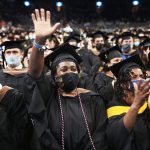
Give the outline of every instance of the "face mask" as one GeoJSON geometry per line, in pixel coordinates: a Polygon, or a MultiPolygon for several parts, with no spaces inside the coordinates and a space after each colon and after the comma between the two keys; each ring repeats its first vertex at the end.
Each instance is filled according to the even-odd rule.
{"type": "Polygon", "coordinates": [[[19,56],[12,55],[8,56],[5,58],[7,63],[10,67],[14,68],[20,65],[21,61],[21,57],[19,56]]]}
{"type": "Polygon", "coordinates": [[[96,48],[98,51],[102,51],[104,46],[103,44],[98,43],[97,45],[96,43],[96,48]]]}
{"type": "Polygon", "coordinates": [[[134,46],[138,47],[140,44],[140,42],[134,42],[134,46]]]}
{"type": "Polygon", "coordinates": [[[132,80],[132,83],[139,84],[139,82],[142,82],[142,84],[146,81],[144,80],[132,80]]]}
{"type": "Polygon", "coordinates": [[[67,73],[65,74],[60,77],[56,77],[55,82],[56,80],[57,85],[64,91],[66,92],[70,92],[76,88],[79,82],[79,78],[78,74],[74,73],[67,73]]]}
{"type": "Polygon", "coordinates": [[[122,45],[121,51],[124,53],[131,51],[133,47],[131,44],[124,44],[126,45],[122,45]]]}

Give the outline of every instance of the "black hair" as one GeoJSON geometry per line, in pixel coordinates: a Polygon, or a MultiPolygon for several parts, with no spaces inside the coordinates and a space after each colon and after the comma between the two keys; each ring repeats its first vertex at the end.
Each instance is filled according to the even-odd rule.
{"type": "MultiPolygon", "coordinates": [[[[114,86],[114,92],[115,100],[125,102],[123,101],[125,96],[126,96],[125,91],[125,90],[127,91],[134,92],[134,87],[132,81],[131,83],[132,76],[131,78],[131,73],[132,69],[137,68],[136,66],[132,66],[134,67],[129,67],[124,69],[120,72],[119,73],[117,80],[114,86]]],[[[140,68],[142,71],[144,75],[144,78],[146,78],[146,73],[143,68],[140,68]]]]}

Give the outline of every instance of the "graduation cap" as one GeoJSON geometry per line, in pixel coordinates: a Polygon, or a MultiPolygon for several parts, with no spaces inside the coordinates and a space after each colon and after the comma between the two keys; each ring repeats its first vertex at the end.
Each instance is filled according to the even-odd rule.
{"type": "Polygon", "coordinates": [[[65,60],[70,60],[76,63],[76,64],[80,64],[82,61],[81,57],[77,54],[75,50],[78,48],[78,47],[70,45],[69,43],[65,43],[60,45],[59,46],[52,49],[53,52],[46,57],[45,58],[45,65],[49,68],[53,69],[54,68],[61,62],[65,60]],[[50,63],[51,61],[51,65],[50,63]]]}
{"type": "Polygon", "coordinates": [[[144,47],[150,46],[150,38],[145,39],[142,43],[141,41],[140,46],[146,46],[144,47]]]}
{"type": "Polygon", "coordinates": [[[101,53],[99,56],[101,59],[103,61],[107,63],[112,59],[115,58],[122,57],[121,51],[118,45],[115,46],[110,48],[101,53]]]}
{"type": "Polygon", "coordinates": [[[67,38],[66,36],[66,40],[65,38],[64,41],[65,43],[70,41],[73,40],[77,41],[78,44],[81,40],[80,39],[80,35],[76,33],[77,34],[70,34],[67,38]]]}
{"type": "Polygon", "coordinates": [[[133,67],[142,68],[144,68],[144,65],[141,60],[138,54],[131,57],[126,59],[125,60],[118,63],[114,65],[109,68],[113,73],[116,77],[118,77],[120,73],[121,72],[125,69],[133,67]]]}
{"type": "Polygon", "coordinates": [[[27,40],[19,40],[17,41],[7,41],[3,42],[0,46],[4,47],[3,48],[3,52],[4,51],[8,49],[17,48],[21,50],[24,50],[24,46],[23,43],[27,40]]]}
{"type": "Polygon", "coordinates": [[[105,38],[105,36],[104,32],[98,31],[94,32],[96,33],[90,34],[88,36],[93,38],[93,39],[101,37],[105,38]]]}
{"type": "Polygon", "coordinates": [[[121,40],[126,40],[131,38],[129,37],[134,37],[135,35],[133,33],[129,32],[123,32],[119,37],[123,39],[121,40]]]}

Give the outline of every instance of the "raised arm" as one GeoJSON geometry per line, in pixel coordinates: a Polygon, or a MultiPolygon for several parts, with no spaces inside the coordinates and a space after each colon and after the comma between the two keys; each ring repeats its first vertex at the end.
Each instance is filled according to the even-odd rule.
{"type": "Polygon", "coordinates": [[[39,50],[35,45],[35,43],[39,45],[44,45],[47,38],[48,37],[52,34],[59,28],[60,24],[61,23],[57,23],[53,26],[51,26],[51,16],[50,11],[46,11],[43,9],[37,10],[39,9],[35,9],[35,12],[30,16],[32,16],[32,20],[34,25],[35,33],[35,41],[33,45],[32,52],[29,62],[29,70],[28,72],[32,77],[37,78],[40,76],[43,70],[44,62],[44,52],[39,50]]]}
{"type": "Polygon", "coordinates": [[[142,84],[143,83],[139,83],[135,90],[135,95],[134,100],[129,110],[124,117],[123,120],[124,125],[126,129],[130,132],[131,132],[135,124],[138,113],[139,110],[142,105],[144,104],[145,100],[147,100],[148,96],[150,93],[149,91],[150,87],[150,81],[148,81],[144,83],[142,84]]]}

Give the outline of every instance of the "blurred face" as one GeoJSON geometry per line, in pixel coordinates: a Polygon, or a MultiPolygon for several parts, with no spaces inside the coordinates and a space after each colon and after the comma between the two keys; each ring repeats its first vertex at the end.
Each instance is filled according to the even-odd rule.
{"type": "Polygon", "coordinates": [[[46,46],[47,44],[48,49],[54,48],[55,47],[55,43],[52,39],[50,42],[47,38],[46,42],[46,46]]]}
{"type": "Polygon", "coordinates": [[[4,54],[5,57],[12,55],[19,56],[23,58],[23,53],[19,50],[21,49],[15,48],[11,48],[13,49],[7,49],[4,54]]]}
{"type": "Polygon", "coordinates": [[[116,57],[118,58],[114,58],[110,60],[110,64],[113,65],[118,63],[122,61],[123,60],[122,57],[116,57]]]}
{"type": "Polygon", "coordinates": [[[23,58],[23,54],[20,49],[16,48],[11,48],[13,49],[7,49],[4,54],[4,55],[7,65],[8,66],[12,68],[14,68],[20,65],[23,58]]]}
{"type": "Polygon", "coordinates": [[[75,63],[70,61],[65,61],[60,63],[59,63],[56,70],[56,76],[58,77],[63,75],[67,73],[74,73],[78,74],[78,72],[77,67],[75,63]]]}
{"type": "Polygon", "coordinates": [[[95,47],[97,43],[98,44],[104,44],[104,38],[102,37],[98,37],[97,39],[96,37],[93,43],[94,48],[95,47]]]}
{"type": "MultiPolygon", "coordinates": [[[[144,75],[141,69],[137,68],[133,68],[135,69],[132,69],[131,74],[131,81],[136,80],[144,80],[144,75]]],[[[126,90],[125,91],[126,97],[124,98],[127,103],[127,104],[131,105],[133,103],[134,97],[134,92],[126,90]]],[[[134,89],[135,89],[135,85],[133,84],[134,85],[134,89]]]]}
{"type": "Polygon", "coordinates": [[[148,60],[148,55],[150,52],[150,47],[148,45],[147,47],[143,47],[142,50],[142,54],[145,59],[148,60]]]}
{"type": "Polygon", "coordinates": [[[133,45],[133,38],[131,37],[128,39],[122,40],[121,46],[122,45],[129,44],[133,45]]]}
{"type": "Polygon", "coordinates": [[[73,39],[69,41],[69,44],[75,46],[77,46],[77,41],[73,39]]]}
{"type": "Polygon", "coordinates": [[[144,79],[144,75],[141,69],[137,68],[133,68],[135,69],[132,69],[131,74],[131,80],[143,80],[144,79]]]}

